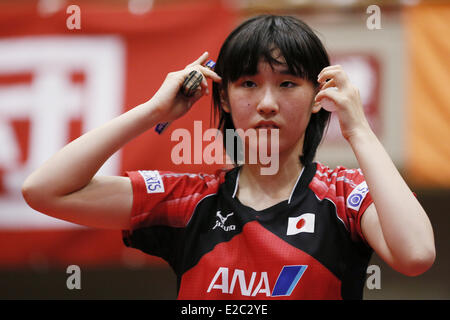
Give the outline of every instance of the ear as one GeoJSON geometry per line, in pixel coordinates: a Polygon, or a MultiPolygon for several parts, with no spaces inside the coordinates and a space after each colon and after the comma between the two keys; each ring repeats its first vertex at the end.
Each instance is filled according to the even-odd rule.
{"type": "Polygon", "coordinates": [[[226,92],[225,94],[224,90],[221,90],[220,95],[220,99],[222,107],[223,110],[227,113],[231,113],[231,109],[229,105],[228,100],[226,97],[226,92]]]}
{"type": "Polygon", "coordinates": [[[322,108],[320,102],[314,102],[314,103],[311,110],[312,113],[318,113],[321,109],[322,108]]]}
{"type": "Polygon", "coordinates": [[[317,95],[320,91],[319,87],[314,90],[314,97],[313,97],[311,113],[318,113],[321,109],[322,108],[320,102],[316,102],[315,99],[317,95]]]}

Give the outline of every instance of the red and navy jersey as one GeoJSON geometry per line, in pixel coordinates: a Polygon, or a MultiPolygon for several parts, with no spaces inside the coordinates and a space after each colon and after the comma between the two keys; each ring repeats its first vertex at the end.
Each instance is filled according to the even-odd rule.
{"type": "Polygon", "coordinates": [[[361,217],[372,201],[361,171],[338,167],[333,170],[319,163],[312,163],[303,169],[289,198],[261,211],[255,210],[241,203],[236,196],[239,179],[239,167],[226,171],[219,171],[215,174],[182,174],[160,171],[138,171],[128,172],[133,188],[133,204],[131,220],[131,229],[123,232],[123,238],[126,245],[163,258],[170,264],[177,276],[178,299],[361,299],[366,276],[366,271],[372,250],[367,244],[361,231],[361,217]]]}

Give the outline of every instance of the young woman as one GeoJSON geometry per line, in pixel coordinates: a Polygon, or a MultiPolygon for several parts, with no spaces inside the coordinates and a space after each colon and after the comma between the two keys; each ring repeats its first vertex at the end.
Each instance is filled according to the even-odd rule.
{"type": "MultiPolygon", "coordinates": [[[[264,15],[245,21],[231,33],[222,46],[214,72],[203,66],[208,57],[207,52],[183,70],[169,73],[160,88],[150,100],[71,142],[28,177],[23,186],[23,195],[29,205],[40,212],[75,223],[102,228],[123,229],[124,244],[164,258],[175,271],[178,281],[178,299],[361,299],[368,263],[373,250],[394,269],[406,275],[415,276],[424,272],[434,263],[435,251],[432,227],[425,212],[398,172],[388,155],[367,123],[357,89],[353,86],[340,66],[329,66],[328,56],[320,41],[307,25],[293,17],[264,15]],[[126,143],[159,123],[176,119],[186,113],[196,101],[210,91],[205,77],[213,80],[213,97],[222,130],[230,129],[255,130],[261,138],[263,130],[267,130],[269,135],[279,133],[278,150],[279,171],[270,175],[261,174],[262,164],[246,164],[211,175],[148,171],[127,172],[127,177],[94,176],[102,164],[126,143]],[[312,160],[331,114],[320,106],[325,97],[334,102],[342,133],[357,157],[361,169],[350,170],[342,167],[331,169],[312,160]],[[185,78],[194,69],[205,76],[199,89],[193,97],[187,98],[180,94],[180,88],[185,78]]],[[[244,138],[245,148],[251,147],[244,138]]]]}

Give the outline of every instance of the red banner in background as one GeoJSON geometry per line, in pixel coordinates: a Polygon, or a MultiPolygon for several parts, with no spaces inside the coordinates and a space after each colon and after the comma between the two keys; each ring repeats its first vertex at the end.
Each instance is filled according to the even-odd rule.
{"type": "MultiPolygon", "coordinates": [[[[26,176],[61,147],[84,132],[94,128],[150,98],[160,86],[168,72],[182,69],[206,51],[215,59],[221,44],[236,22],[235,13],[221,5],[219,1],[159,6],[147,13],[139,15],[129,13],[128,9],[116,6],[80,5],[80,29],[68,29],[67,19],[71,17],[65,7],[56,12],[43,16],[39,14],[36,6],[4,4],[0,5],[0,141],[2,145],[0,155],[0,267],[31,267],[66,266],[72,264],[83,266],[123,264],[133,266],[161,261],[123,246],[120,232],[79,228],[42,215],[27,207],[20,193],[20,187],[26,176]]],[[[100,174],[122,175],[125,170],[148,169],[155,168],[182,172],[214,172],[220,165],[205,166],[193,164],[175,165],[171,159],[171,149],[177,143],[170,140],[171,132],[179,126],[192,131],[194,120],[201,120],[204,131],[211,125],[211,97],[203,97],[184,118],[175,121],[161,136],[151,130],[132,141],[102,167],[100,174]]]]}

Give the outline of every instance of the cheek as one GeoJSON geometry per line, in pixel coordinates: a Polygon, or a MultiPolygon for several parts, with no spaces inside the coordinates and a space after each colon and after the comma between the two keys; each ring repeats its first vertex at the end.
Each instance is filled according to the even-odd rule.
{"type": "Polygon", "coordinates": [[[289,100],[287,100],[287,107],[283,109],[286,111],[284,117],[287,119],[291,119],[297,123],[301,124],[306,126],[309,121],[312,112],[312,108],[313,104],[314,94],[313,90],[306,90],[289,100]]]}
{"type": "Polygon", "coordinates": [[[297,126],[302,126],[308,123],[310,118],[311,112],[309,108],[295,108],[297,109],[292,109],[285,112],[283,116],[289,124],[297,124],[297,126]]]}
{"type": "Polygon", "coordinates": [[[240,128],[245,130],[249,124],[251,119],[249,115],[249,112],[241,112],[245,110],[242,108],[235,108],[233,111],[232,116],[233,122],[236,129],[240,128]]]}
{"type": "Polygon", "coordinates": [[[308,110],[304,110],[301,112],[295,113],[293,114],[288,116],[289,121],[292,125],[288,126],[288,131],[290,132],[286,132],[286,133],[291,136],[296,138],[294,139],[300,139],[304,134],[308,125],[311,115],[311,114],[308,110]]]}
{"type": "Polygon", "coordinates": [[[280,143],[281,143],[280,147],[282,150],[286,143],[290,144],[297,141],[301,140],[303,137],[311,117],[311,108],[306,104],[299,104],[294,108],[285,108],[285,112],[283,115],[286,125],[283,129],[280,143]]]}
{"type": "Polygon", "coordinates": [[[250,101],[242,97],[237,96],[233,99],[229,100],[232,112],[231,113],[233,122],[236,129],[239,128],[245,129],[249,124],[251,120],[251,116],[252,114],[251,109],[252,105],[250,101]]]}
{"type": "Polygon", "coordinates": [[[285,119],[289,119],[289,122],[304,122],[304,121],[308,122],[312,109],[312,102],[313,98],[310,94],[301,94],[294,96],[289,99],[285,99],[283,104],[281,106],[280,111],[282,112],[285,119]]]}

